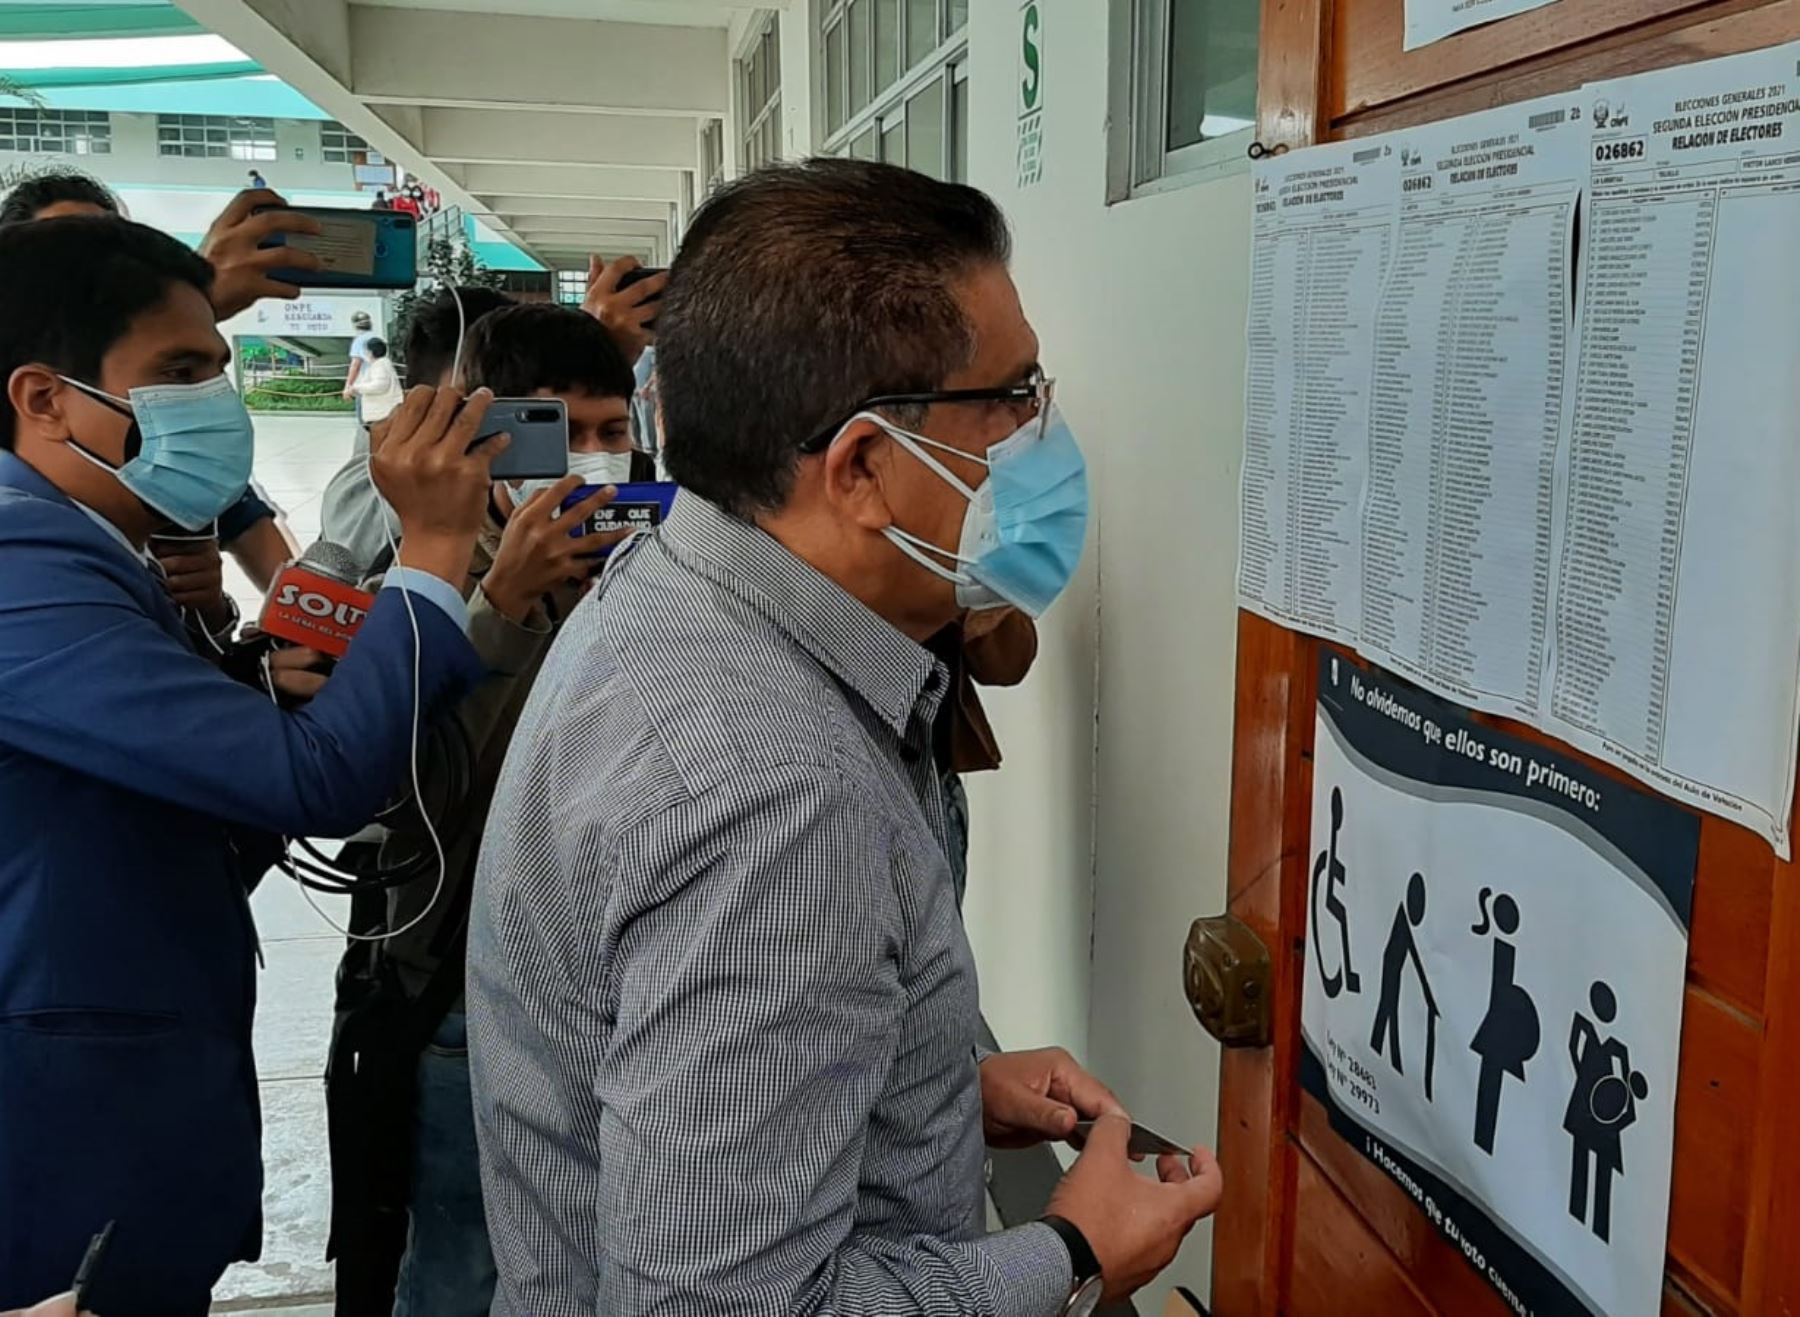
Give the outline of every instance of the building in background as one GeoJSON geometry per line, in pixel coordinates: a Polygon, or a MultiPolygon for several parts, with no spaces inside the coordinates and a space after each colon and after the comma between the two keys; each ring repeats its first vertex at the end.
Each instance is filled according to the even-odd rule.
{"type": "MultiPolygon", "coordinates": [[[[259,177],[296,205],[363,209],[407,180],[407,171],[219,36],[207,32],[171,3],[9,5],[0,10],[0,67],[21,94],[0,97],[0,179],[6,183],[45,170],[78,170],[111,187],[130,217],[196,246],[231,197],[259,177]]],[[[318,291],[292,303],[255,306],[224,326],[234,343],[241,383],[254,405],[271,410],[350,410],[326,381],[343,375],[352,312],[367,311],[380,329],[385,321],[385,297],[318,291]]],[[[474,217],[454,208],[426,218],[420,231],[464,245],[483,268],[505,272],[515,292],[547,296],[549,277],[540,264],[474,217]]]]}

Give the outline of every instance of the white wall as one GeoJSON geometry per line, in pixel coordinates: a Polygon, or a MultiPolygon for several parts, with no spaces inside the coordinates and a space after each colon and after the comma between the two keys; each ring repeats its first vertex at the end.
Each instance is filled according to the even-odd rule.
{"type": "MultiPolygon", "coordinates": [[[[1233,581],[1249,237],[1248,174],[1106,207],[1107,5],[1103,0],[1043,0],[1045,176],[1023,193],[1015,188],[1015,93],[1018,5],[1001,0],[972,4],[972,178],[1006,207],[1016,233],[1014,272],[1068,417],[1091,462],[1095,518],[1080,581],[1044,622],[1042,659],[1026,685],[989,700],[1008,762],[999,774],[971,781],[974,839],[968,916],[990,1021],[1007,1047],[1060,1042],[1081,1054],[1140,1118],[1178,1139],[1211,1140],[1216,1132],[1218,1050],[1193,1019],[1181,991],[1181,950],[1189,921],[1224,908],[1235,623],[1233,581]]],[[[1210,1266],[1210,1233],[1200,1231],[1171,1275],[1205,1293],[1210,1266]]]]}

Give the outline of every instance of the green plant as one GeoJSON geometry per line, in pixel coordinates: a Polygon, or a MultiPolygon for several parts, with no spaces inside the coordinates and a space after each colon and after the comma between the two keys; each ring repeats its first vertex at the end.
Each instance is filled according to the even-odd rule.
{"type": "Polygon", "coordinates": [[[244,404],[252,411],[292,412],[349,413],[354,410],[353,401],[342,397],[342,381],[332,377],[311,376],[295,372],[284,372],[259,381],[244,393],[244,404]]]}
{"type": "Polygon", "coordinates": [[[18,100],[35,107],[41,108],[46,104],[43,95],[38,89],[20,82],[8,74],[0,73],[0,97],[6,97],[18,100]]]}
{"type": "MultiPolygon", "coordinates": [[[[444,286],[477,286],[499,289],[505,286],[505,274],[482,265],[459,229],[454,237],[441,234],[428,239],[425,246],[420,277],[414,288],[392,297],[388,307],[387,339],[391,345],[404,344],[410,323],[421,298],[444,286]]],[[[403,360],[397,364],[404,368],[403,360]]]]}

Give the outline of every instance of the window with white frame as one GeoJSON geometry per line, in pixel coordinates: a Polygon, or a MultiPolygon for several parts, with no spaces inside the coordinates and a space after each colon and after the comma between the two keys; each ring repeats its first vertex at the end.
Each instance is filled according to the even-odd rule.
{"type": "Polygon", "coordinates": [[[366,141],[336,121],[325,121],[321,126],[321,157],[324,163],[339,163],[354,164],[366,161],[370,148],[366,141]]]}
{"type": "Polygon", "coordinates": [[[741,132],[742,167],[747,172],[781,159],[781,73],[777,17],[769,15],[737,65],[738,103],[741,132]]]}
{"type": "Polygon", "coordinates": [[[39,109],[23,107],[0,106],[0,150],[34,154],[94,155],[111,153],[111,116],[107,112],[39,109]]]}
{"type": "Polygon", "coordinates": [[[247,161],[273,161],[277,158],[274,119],[264,117],[160,114],[157,118],[159,155],[189,158],[226,158],[247,161]]]}
{"type": "Polygon", "coordinates": [[[820,37],[822,45],[825,148],[826,153],[900,164],[945,180],[966,181],[968,165],[968,91],[967,30],[968,0],[830,0],[824,6],[820,37]]]}
{"type": "Polygon", "coordinates": [[[556,275],[556,293],[558,302],[568,305],[580,306],[585,299],[587,275],[586,270],[557,270],[556,275]]]}
{"type": "Polygon", "coordinates": [[[724,181],[724,129],[722,121],[715,119],[707,122],[702,133],[703,195],[708,196],[724,181]]]}
{"type": "Polygon", "coordinates": [[[1143,190],[1155,190],[1176,181],[1192,181],[1242,166],[1255,122],[1260,0],[1114,0],[1113,103],[1109,200],[1121,200],[1143,190]]]}

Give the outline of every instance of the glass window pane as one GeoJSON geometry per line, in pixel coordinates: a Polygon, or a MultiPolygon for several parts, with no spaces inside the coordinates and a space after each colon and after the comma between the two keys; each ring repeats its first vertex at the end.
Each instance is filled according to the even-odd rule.
{"type": "Polygon", "coordinates": [[[776,26],[772,23],[765,31],[762,41],[762,56],[770,95],[780,88],[780,66],[779,47],[776,26]]]}
{"type": "Polygon", "coordinates": [[[780,159],[780,115],[778,109],[770,113],[763,126],[764,140],[764,160],[771,163],[780,159]]]}
{"type": "Polygon", "coordinates": [[[904,165],[906,152],[906,126],[903,119],[897,119],[882,132],[882,148],[881,159],[888,163],[904,165]]]}
{"type": "Polygon", "coordinates": [[[1253,125],[1255,119],[1259,0],[1169,0],[1170,42],[1167,75],[1166,149],[1176,150],[1253,125]]]}
{"type": "Polygon", "coordinates": [[[896,81],[900,72],[900,0],[875,0],[874,30],[875,50],[875,84],[877,96],[896,81]]]}
{"type": "Polygon", "coordinates": [[[878,127],[872,125],[854,139],[850,145],[850,157],[860,160],[877,161],[880,157],[880,139],[878,127]]]}
{"type": "Polygon", "coordinates": [[[967,182],[969,177],[968,163],[969,137],[968,109],[969,105],[969,83],[967,78],[952,82],[952,138],[953,142],[952,181],[967,182]]]}
{"type": "Polygon", "coordinates": [[[969,4],[968,0],[948,0],[947,34],[953,35],[967,26],[969,4]]]}
{"type": "Polygon", "coordinates": [[[848,25],[850,49],[849,66],[850,112],[852,116],[869,105],[873,95],[871,67],[871,15],[873,0],[852,0],[848,12],[848,25]]]}
{"type": "Polygon", "coordinates": [[[842,126],[845,118],[843,103],[845,48],[845,25],[840,23],[828,33],[826,41],[826,69],[825,86],[827,131],[834,132],[842,126]]]}
{"type": "Polygon", "coordinates": [[[938,44],[937,0],[907,0],[906,66],[909,70],[923,60],[938,44]]]}
{"type": "Polygon", "coordinates": [[[925,88],[907,100],[906,109],[908,167],[936,178],[944,177],[944,92],[942,75],[927,84],[925,88]]]}

